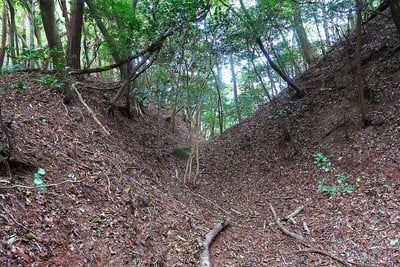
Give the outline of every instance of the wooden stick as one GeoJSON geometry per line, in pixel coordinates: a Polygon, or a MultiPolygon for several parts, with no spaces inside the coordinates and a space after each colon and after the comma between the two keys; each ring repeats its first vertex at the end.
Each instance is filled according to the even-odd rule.
{"type": "Polygon", "coordinates": [[[285,220],[293,220],[293,218],[299,214],[304,208],[303,204],[302,206],[299,207],[294,211],[285,217],[285,220]]]}
{"type": "Polygon", "coordinates": [[[106,134],[110,136],[110,134],[107,130],[101,123],[97,118],[93,111],[87,104],[84,100],[82,96],[77,89],[75,84],[71,84],[73,85],[71,86],[74,90],[78,96],[78,97],[80,101],[86,108],[92,116],[95,121],[102,129],[106,134]]]}
{"type": "Polygon", "coordinates": [[[62,184],[69,183],[78,183],[84,181],[82,180],[75,180],[77,181],[71,180],[65,180],[63,181],[58,183],[48,184],[43,184],[39,186],[29,186],[17,184],[18,185],[6,186],[0,186],[0,189],[6,189],[19,188],[32,189],[44,187],[51,187],[58,186],[62,184]]]}
{"type": "Polygon", "coordinates": [[[213,229],[208,232],[203,243],[203,252],[200,258],[200,267],[210,267],[212,266],[210,260],[210,247],[213,242],[220,232],[225,229],[229,225],[229,221],[225,220],[221,220],[214,225],[213,229]]]}
{"type": "Polygon", "coordinates": [[[270,209],[274,219],[279,229],[286,235],[292,238],[294,238],[300,240],[304,240],[303,236],[295,233],[290,232],[289,230],[284,227],[277,216],[275,211],[272,205],[270,203],[270,209]]]}
{"type": "Polygon", "coordinates": [[[321,250],[313,248],[309,248],[311,249],[302,250],[298,250],[300,251],[295,252],[296,254],[303,253],[314,253],[327,256],[331,258],[332,259],[337,261],[345,266],[350,266],[350,264],[345,260],[337,257],[331,254],[321,250]]]}

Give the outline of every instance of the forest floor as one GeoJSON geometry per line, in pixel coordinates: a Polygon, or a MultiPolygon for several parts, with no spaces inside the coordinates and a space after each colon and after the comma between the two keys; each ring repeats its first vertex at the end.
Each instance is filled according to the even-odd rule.
{"type": "MultiPolygon", "coordinates": [[[[307,93],[302,99],[294,99],[291,92],[282,93],[276,101],[260,107],[254,115],[212,140],[201,142],[201,173],[198,186],[183,185],[184,161],[170,154],[173,148],[187,146],[188,129],[180,118],[174,132],[170,128],[171,110],[167,107],[157,108],[148,106],[144,118],[134,115],[131,120],[117,108],[112,116],[104,110],[113,91],[92,89],[88,86],[77,86],[86,103],[92,108],[109,135],[98,125],[78,98],[72,104],[64,105],[57,91],[41,84],[39,74],[15,73],[0,76],[2,121],[10,128],[1,130],[2,152],[6,143],[11,145],[10,174],[4,160],[0,161],[0,266],[197,266],[202,249],[201,242],[217,221],[229,221],[229,226],[221,232],[211,248],[212,263],[216,266],[400,266],[400,56],[399,41],[391,21],[380,15],[366,24],[363,38],[362,60],[365,80],[369,93],[368,110],[372,125],[362,128],[352,65],[354,58],[355,37],[350,35],[296,81],[307,93]],[[323,153],[331,162],[330,171],[324,172],[314,164],[315,153],[323,153]],[[33,186],[33,175],[40,167],[47,172],[41,176],[46,185],[46,192],[33,186]],[[317,186],[326,177],[325,189],[354,191],[329,194],[317,186]],[[301,211],[291,221],[282,219],[300,207],[301,211]],[[278,227],[271,212],[272,206],[284,227],[278,227]],[[283,234],[283,228],[302,237],[294,238],[283,234]],[[346,179],[338,184],[338,177],[346,179]]],[[[85,81],[89,86],[114,87],[99,79],[92,78],[85,81]]]]}

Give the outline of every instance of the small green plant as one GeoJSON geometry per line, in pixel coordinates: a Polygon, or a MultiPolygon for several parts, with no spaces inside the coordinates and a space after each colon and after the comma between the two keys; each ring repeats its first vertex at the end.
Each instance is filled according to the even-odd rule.
{"type": "Polygon", "coordinates": [[[0,90],[3,89],[5,91],[10,91],[25,90],[26,88],[24,82],[20,81],[16,82],[18,83],[14,83],[6,86],[0,89],[0,90]]]}
{"type": "MultiPolygon", "coordinates": [[[[317,182],[318,189],[331,195],[335,195],[337,193],[350,193],[354,191],[354,188],[349,185],[346,181],[347,178],[345,173],[334,174],[335,179],[335,183],[332,185],[327,185],[328,178],[324,177],[317,182]]],[[[324,172],[329,172],[333,175],[331,163],[328,157],[326,157],[323,153],[319,152],[314,155],[314,162],[317,167],[324,172]]]]}
{"type": "Polygon", "coordinates": [[[46,173],[44,169],[40,168],[38,168],[38,169],[33,175],[34,181],[34,185],[39,188],[44,192],[46,191],[46,186],[45,188],[44,182],[42,176],[46,173]]]}
{"type": "Polygon", "coordinates": [[[42,75],[44,76],[39,76],[41,77],[34,80],[40,83],[40,84],[45,85],[51,86],[55,88],[61,88],[63,85],[63,83],[61,82],[56,78],[52,76],[48,75],[42,75]]]}
{"type": "Polygon", "coordinates": [[[174,148],[171,153],[173,155],[181,159],[185,160],[189,159],[190,155],[190,149],[186,148],[174,148]]]}
{"type": "Polygon", "coordinates": [[[335,195],[337,193],[349,193],[353,192],[354,188],[350,186],[345,182],[346,178],[347,177],[343,174],[336,174],[336,184],[334,185],[327,185],[326,186],[327,178],[322,178],[322,179],[318,181],[318,189],[322,191],[322,192],[326,192],[331,195],[335,195]]]}
{"type": "Polygon", "coordinates": [[[11,73],[17,71],[26,70],[25,66],[22,64],[16,64],[7,66],[1,68],[1,70],[0,74],[7,73],[11,73]]]}
{"type": "Polygon", "coordinates": [[[318,168],[326,172],[330,171],[331,167],[331,164],[329,160],[323,153],[319,152],[314,155],[314,162],[318,168]]]}

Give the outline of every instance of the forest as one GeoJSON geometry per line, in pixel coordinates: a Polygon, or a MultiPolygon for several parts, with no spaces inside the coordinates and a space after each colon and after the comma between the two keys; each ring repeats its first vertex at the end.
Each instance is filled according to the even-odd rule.
{"type": "Polygon", "coordinates": [[[400,262],[400,181],[400,0],[318,0],[312,1],[290,0],[162,0],[1,0],[0,68],[0,262],[2,266],[360,266],[398,266],[400,262]]]}

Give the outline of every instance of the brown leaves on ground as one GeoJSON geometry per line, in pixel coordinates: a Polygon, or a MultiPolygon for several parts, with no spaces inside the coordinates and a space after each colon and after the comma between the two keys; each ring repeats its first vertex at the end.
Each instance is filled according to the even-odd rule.
{"type": "MultiPolygon", "coordinates": [[[[0,261],[2,266],[87,266],[197,266],[200,257],[202,239],[217,220],[227,217],[232,225],[222,233],[210,249],[214,266],[338,266],[340,258],[350,265],[400,266],[400,145],[400,55],[393,24],[385,17],[377,17],[370,22],[366,30],[371,38],[363,40],[363,65],[366,82],[370,91],[369,114],[374,126],[362,128],[351,66],[352,57],[346,56],[345,48],[354,46],[353,37],[333,48],[324,59],[307,71],[297,82],[307,93],[303,99],[291,99],[288,92],[282,94],[275,105],[269,104],[261,107],[254,115],[214,140],[202,142],[202,173],[199,185],[188,189],[183,183],[184,161],[171,155],[173,148],[186,146],[187,129],[182,119],[174,133],[169,126],[171,111],[164,107],[159,111],[149,105],[147,117],[128,119],[118,108],[111,117],[104,109],[110,92],[78,87],[84,99],[111,136],[105,136],[92,117],[78,100],[71,105],[65,106],[56,90],[41,86],[30,73],[1,75],[0,87],[22,81],[25,89],[0,92],[3,120],[11,123],[12,147],[10,162],[12,177],[7,176],[6,166],[1,161],[0,218],[0,261]],[[326,177],[328,185],[335,185],[335,174],[342,174],[354,191],[349,194],[341,193],[331,196],[318,190],[317,182],[326,177]],[[301,205],[305,207],[293,220],[297,223],[281,222],[289,231],[305,236],[304,242],[283,235],[275,224],[269,209],[270,204],[274,207],[278,217],[282,219],[301,205]],[[331,160],[332,170],[324,173],[314,165],[314,155],[317,151],[325,154],[331,160]],[[33,174],[39,167],[45,169],[44,182],[53,185],[44,192],[33,187],[33,174]]],[[[106,87],[114,86],[93,78],[87,82],[106,87]]]]}

